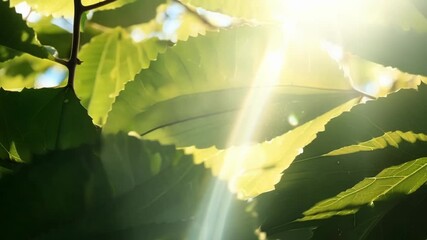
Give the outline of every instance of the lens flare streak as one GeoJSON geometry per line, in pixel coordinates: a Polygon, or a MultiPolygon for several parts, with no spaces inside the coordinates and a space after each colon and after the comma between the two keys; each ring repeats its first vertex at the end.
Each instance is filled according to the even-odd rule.
{"type": "MultiPolygon", "coordinates": [[[[256,129],[264,108],[268,101],[272,91],[279,80],[281,70],[284,63],[284,50],[281,46],[280,48],[271,48],[266,52],[265,56],[253,81],[250,88],[238,117],[234,125],[235,126],[229,140],[230,145],[241,142],[246,142],[250,141],[256,129]]],[[[227,223],[227,217],[233,196],[226,186],[217,180],[213,185],[210,193],[205,196],[205,200],[201,209],[206,209],[203,215],[203,220],[197,234],[192,233],[191,236],[197,235],[196,239],[223,239],[224,230],[227,223]]],[[[234,193],[237,187],[237,181],[240,175],[244,174],[245,169],[241,166],[249,152],[250,146],[239,146],[232,151],[228,151],[225,157],[224,164],[219,174],[219,178],[224,175],[229,174],[230,169],[240,169],[237,174],[233,175],[229,182],[228,188],[234,193]]]]}

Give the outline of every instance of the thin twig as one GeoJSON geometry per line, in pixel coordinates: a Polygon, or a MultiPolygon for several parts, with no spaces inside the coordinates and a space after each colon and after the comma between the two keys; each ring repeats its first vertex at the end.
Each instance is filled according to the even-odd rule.
{"type": "Polygon", "coordinates": [[[117,0],[104,0],[106,1],[99,2],[91,5],[85,6],[83,6],[83,11],[87,11],[95,9],[106,5],[115,1],[117,0]]]}
{"type": "Polygon", "coordinates": [[[181,0],[172,0],[172,1],[177,3],[183,6],[186,10],[189,13],[196,17],[206,25],[211,28],[216,29],[219,27],[213,24],[205,17],[199,14],[196,9],[183,3],[181,0]]]}
{"type": "Polygon", "coordinates": [[[53,60],[53,61],[62,65],[66,67],[68,66],[68,60],[62,59],[63,58],[54,57],[53,59],[49,59],[49,60],[53,60]]]}

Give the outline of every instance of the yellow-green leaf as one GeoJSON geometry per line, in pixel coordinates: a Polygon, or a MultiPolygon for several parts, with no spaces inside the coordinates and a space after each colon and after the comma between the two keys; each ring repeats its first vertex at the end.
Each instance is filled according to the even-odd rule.
{"type": "Polygon", "coordinates": [[[136,73],[142,69],[147,68],[152,60],[156,59],[158,53],[162,52],[166,49],[167,43],[154,38],[143,40],[139,42],[133,40],[126,31],[120,28],[116,29],[93,38],[91,42],[83,47],[80,52],[79,57],[84,63],[76,68],[76,73],[75,88],[77,96],[81,99],[82,104],[86,107],[95,124],[102,125],[106,122],[107,115],[111,108],[111,106],[119,92],[123,89],[126,82],[133,80],[136,73]]]}
{"type": "Polygon", "coordinates": [[[361,151],[371,151],[379,149],[383,149],[389,146],[392,146],[398,149],[400,142],[405,141],[412,143],[419,141],[427,141],[427,134],[409,132],[395,131],[393,132],[387,132],[383,135],[364,142],[359,143],[355,145],[346,146],[330,152],[323,156],[333,156],[338,155],[349,154],[361,151]]]}
{"type": "Polygon", "coordinates": [[[353,187],[345,191],[340,193],[336,196],[318,203],[308,210],[304,212],[305,217],[301,219],[301,221],[319,219],[330,217],[337,214],[342,215],[355,213],[353,212],[359,208],[366,205],[374,206],[375,202],[388,199],[400,195],[413,193],[427,181],[427,158],[423,157],[400,165],[387,168],[374,177],[367,178],[357,184],[353,187]]]}
{"type": "Polygon", "coordinates": [[[230,190],[237,193],[239,197],[245,199],[255,197],[262,193],[274,190],[275,184],[279,182],[282,176],[282,173],[303,150],[303,148],[316,138],[317,133],[321,132],[328,121],[338,116],[352,107],[357,104],[357,100],[352,100],[292,130],[281,136],[275,138],[270,141],[252,145],[232,147],[224,150],[220,150],[213,147],[205,149],[198,149],[194,147],[185,148],[185,152],[189,154],[193,154],[195,163],[199,164],[203,163],[207,168],[211,168],[214,175],[219,176],[219,178],[228,180],[230,190]]]}
{"type": "MultiPolygon", "coordinates": [[[[73,17],[74,11],[74,0],[57,0],[53,1],[41,0],[10,0],[10,5],[15,6],[25,1],[31,8],[44,15],[51,15],[55,17],[73,17]]],[[[95,10],[113,9],[121,6],[128,3],[135,1],[136,0],[117,0],[102,7],[95,10]]],[[[103,1],[101,0],[82,0],[82,4],[86,6],[94,4],[103,1]]]]}
{"type": "Polygon", "coordinates": [[[293,128],[292,124],[299,125],[354,97],[355,92],[350,89],[348,81],[333,59],[311,39],[307,39],[304,44],[288,41],[287,36],[273,28],[267,27],[241,27],[190,39],[186,42],[180,42],[158,58],[149,68],[141,71],[136,77],[135,81],[129,82],[116,100],[104,129],[106,133],[122,131],[135,131],[145,139],[158,140],[164,143],[186,146],[196,145],[203,148],[214,145],[223,148],[240,142],[227,143],[227,139],[232,131],[233,125],[246,104],[249,111],[260,112],[250,117],[261,117],[257,136],[245,142],[258,142],[273,138],[293,128]],[[269,105],[259,106],[262,98],[270,99],[269,105]],[[296,118],[289,123],[289,117],[296,118]],[[334,85],[333,89],[327,88],[334,85]]]}

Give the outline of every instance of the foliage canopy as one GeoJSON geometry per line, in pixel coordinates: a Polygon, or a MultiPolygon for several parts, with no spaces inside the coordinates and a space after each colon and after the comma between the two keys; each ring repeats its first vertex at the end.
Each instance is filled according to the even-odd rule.
{"type": "Polygon", "coordinates": [[[1,29],[0,37],[0,231],[5,239],[425,239],[427,235],[427,126],[424,121],[427,111],[427,50],[427,4],[418,0],[385,2],[380,0],[342,1],[252,0],[132,0],[80,1],[9,0],[0,2],[1,29]]]}

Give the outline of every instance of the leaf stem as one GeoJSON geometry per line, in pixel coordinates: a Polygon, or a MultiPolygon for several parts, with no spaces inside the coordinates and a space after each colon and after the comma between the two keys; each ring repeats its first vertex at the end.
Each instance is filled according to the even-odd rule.
{"type": "Polygon", "coordinates": [[[91,5],[85,6],[83,6],[83,11],[87,11],[95,9],[106,5],[115,1],[117,0],[104,0],[106,1],[99,2],[91,5]]]}
{"type": "Polygon", "coordinates": [[[78,54],[80,42],[80,30],[81,18],[82,14],[86,11],[95,9],[115,1],[116,0],[107,0],[90,5],[86,6],[82,4],[81,0],[74,0],[74,11],[73,28],[71,48],[70,58],[66,61],[61,59],[55,59],[55,61],[66,66],[68,68],[69,74],[68,80],[67,87],[73,88],[74,84],[76,66],[82,63],[78,58],[78,54]]]}

